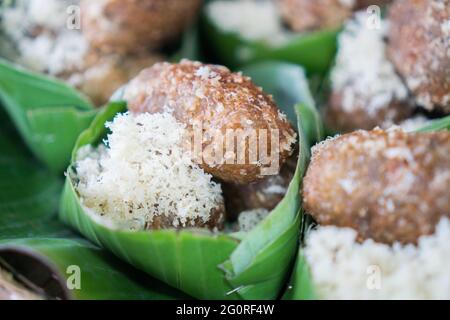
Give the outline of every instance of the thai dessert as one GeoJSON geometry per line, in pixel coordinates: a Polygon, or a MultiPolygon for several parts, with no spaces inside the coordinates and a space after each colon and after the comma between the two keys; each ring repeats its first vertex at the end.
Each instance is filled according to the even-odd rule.
{"type": "Polygon", "coordinates": [[[286,117],[276,106],[274,100],[240,73],[232,73],[225,67],[184,60],[178,64],[160,63],[144,70],[124,88],[124,98],[128,103],[129,113],[120,114],[111,122],[107,123],[110,133],[104,143],[96,147],[88,145],[79,150],[75,168],[78,181],[77,188],[83,205],[99,217],[104,217],[120,228],[136,230],[170,228],[204,227],[213,230],[223,229],[226,216],[221,182],[247,184],[280,174],[280,168],[293,153],[296,140],[296,134],[286,117]]]}
{"type": "Polygon", "coordinates": [[[389,39],[388,54],[399,73],[405,80],[409,90],[413,93],[417,104],[430,111],[438,111],[446,114],[450,114],[450,1],[446,0],[399,0],[394,3],[389,11],[389,18],[391,22],[391,27],[389,33],[389,39]]]}
{"type": "Polygon", "coordinates": [[[193,0],[95,1],[65,0],[19,0],[4,7],[0,13],[0,31],[2,44],[0,55],[33,71],[59,78],[83,92],[97,105],[105,104],[114,92],[136,75],[139,71],[152,65],[156,62],[164,60],[165,53],[160,49],[165,44],[169,44],[175,40],[192,24],[200,9],[201,0],[193,0]]]}
{"type": "Polygon", "coordinates": [[[313,148],[312,160],[304,180],[303,195],[305,209],[319,225],[307,234],[304,253],[311,272],[311,277],[319,297],[327,299],[372,299],[376,298],[393,299],[448,299],[450,295],[450,285],[448,281],[450,225],[450,132],[446,131],[427,133],[407,133],[398,128],[386,131],[375,129],[371,131],[358,131],[326,140],[313,148]]]}

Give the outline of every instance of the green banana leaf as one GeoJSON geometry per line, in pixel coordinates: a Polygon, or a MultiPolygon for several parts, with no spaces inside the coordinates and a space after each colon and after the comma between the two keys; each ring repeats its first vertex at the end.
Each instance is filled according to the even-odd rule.
{"type": "Polygon", "coordinates": [[[26,238],[22,239],[0,241],[0,263],[10,267],[12,274],[25,279],[35,285],[43,296],[54,299],[115,300],[141,299],[149,300],[186,299],[187,296],[168,286],[134,269],[128,265],[120,261],[104,250],[84,240],[77,238],[26,238]]]}
{"type": "MultiPolygon", "coordinates": [[[[300,154],[296,172],[285,197],[266,219],[247,234],[213,234],[204,230],[186,230],[130,231],[112,230],[98,223],[83,209],[74,186],[75,171],[71,165],[68,170],[60,210],[60,218],[95,243],[110,250],[125,261],[176,288],[196,298],[205,299],[273,299],[278,297],[291,269],[299,238],[300,216],[299,186],[309,157],[309,147],[303,132],[303,121],[301,113],[310,109],[297,106],[300,149],[300,154]]],[[[125,104],[113,103],[99,114],[88,129],[80,135],[73,156],[79,148],[87,144],[97,145],[104,137],[106,132],[104,124],[118,113],[126,110],[125,104]]],[[[301,77],[298,81],[307,81],[301,77]]]]}
{"type": "Polygon", "coordinates": [[[432,122],[428,124],[416,131],[421,132],[428,132],[444,130],[449,130],[450,132],[450,116],[447,116],[442,118],[431,121],[432,122]]]}
{"type": "Polygon", "coordinates": [[[204,59],[203,55],[201,51],[199,35],[199,25],[200,24],[196,23],[188,29],[184,34],[181,40],[181,44],[179,50],[171,56],[170,60],[176,62],[180,61],[182,59],[187,59],[195,61],[203,61],[204,59]]]}
{"type": "Polygon", "coordinates": [[[63,184],[61,178],[52,173],[34,158],[23,143],[4,110],[0,108],[0,265],[9,267],[15,276],[30,283],[44,295],[50,298],[93,299],[160,299],[187,298],[183,294],[125,264],[106,251],[80,238],[58,220],[56,216],[63,184]],[[70,268],[74,266],[80,269],[80,288],[67,286],[67,283],[71,284],[74,278],[70,268]]]}
{"type": "Polygon", "coordinates": [[[219,58],[222,63],[232,68],[236,68],[251,63],[268,60],[277,60],[289,62],[302,65],[309,74],[318,73],[322,74],[327,71],[335,55],[337,44],[336,40],[339,30],[331,30],[303,33],[297,35],[284,44],[278,46],[274,46],[258,41],[251,41],[244,38],[238,33],[223,31],[205,12],[202,17],[202,27],[203,35],[213,54],[219,58]]]}
{"type": "Polygon", "coordinates": [[[9,115],[29,148],[38,159],[55,172],[61,172],[68,166],[70,155],[79,134],[90,124],[96,113],[88,99],[72,88],[59,81],[40,75],[34,74],[4,60],[0,59],[0,103],[9,115]]]}
{"type": "Polygon", "coordinates": [[[291,278],[287,289],[283,296],[283,300],[313,300],[317,298],[314,290],[314,286],[311,278],[311,274],[305,257],[300,249],[296,262],[293,273],[291,278]]]}
{"type": "Polygon", "coordinates": [[[242,68],[242,72],[252,78],[255,83],[263,88],[267,92],[273,95],[278,104],[282,106],[291,122],[294,126],[297,122],[297,119],[294,108],[290,108],[299,102],[303,102],[298,107],[302,117],[303,130],[310,146],[324,138],[324,129],[320,115],[316,108],[315,102],[309,90],[308,83],[304,81],[305,77],[305,71],[299,66],[291,63],[272,61],[265,61],[267,62],[256,63],[242,68]]]}

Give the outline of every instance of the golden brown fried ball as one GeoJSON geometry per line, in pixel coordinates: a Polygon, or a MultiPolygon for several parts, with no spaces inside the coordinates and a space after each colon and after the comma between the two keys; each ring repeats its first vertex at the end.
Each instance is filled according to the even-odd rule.
{"type": "Polygon", "coordinates": [[[284,197],[295,172],[297,161],[297,157],[290,157],[283,166],[279,174],[265,178],[263,180],[244,185],[239,185],[231,183],[223,183],[222,187],[225,199],[226,213],[230,220],[236,220],[241,212],[257,209],[266,209],[270,211],[275,208],[284,197]]]}
{"type": "Polygon", "coordinates": [[[194,146],[200,140],[201,157],[194,151],[194,157],[205,171],[224,181],[245,184],[264,178],[266,174],[276,174],[284,162],[292,153],[292,147],[296,140],[296,134],[285,115],[280,112],[272,98],[252,83],[251,79],[238,73],[232,73],[225,67],[184,60],[180,64],[159,63],[141,72],[125,89],[124,98],[128,103],[129,110],[136,113],[145,112],[156,113],[171,110],[178,121],[187,125],[194,137],[194,146]],[[272,166],[258,161],[264,160],[260,154],[268,154],[276,164],[272,166]],[[219,150],[217,159],[209,156],[208,149],[219,150]],[[275,173],[262,171],[262,167],[271,167],[276,169],[275,173]],[[242,139],[245,135],[256,137],[251,145],[251,139],[242,139]],[[202,139],[195,139],[196,131],[200,135],[202,139]],[[268,150],[261,149],[256,146],[265,146],[268,150]],[[234,137],[241,133],[241,139],[234,137]],[[223,143],[216,137],[223,137],[223,143]],[[239,157],[245,154],[245,160],[239,157]]]}
{"type": "Polygon", "coordinates": [[[178,229],[187,228],[207,228],[212,231],[223,230],[225,225],[225,208],[222,202],[218,207],[212,210],[210,216],[209,220],[205,222],[201,219],[197,218],[194,220],[188,219],[183,224],[179,218],[173,216],[159,215],[154,217],[151,223],[147,223],[145,226],[145,230],[152,230],[169,229],[174,228],[174,225],[176,225],[178,229]],[[177,224],[173,222],[178,221],[177,224]]]}
{"type": "Polygon", "coordinates": [[[83,32],[94,47],[107,52],[138,52],[147,49],[159,48],[178,37],[193,21],[201,8],[202,0],[81,0],[81,7],[83,32]]]}
{"type": "Polygon", "coordinates": [[[378,126],[388,127],[393,124],[397,124],[411,117],[414,110],[413,106],[409,100],[393,100],[387,104],[372,111],[368,107],[370,104],[370,97],[357,97],[354,102],[350,110],[344,107],[343,96],[343,92],[338,91],[331,93],[326,113],[325,120],[327,127],[336,132],[345,133],[360,129],[370,130],[378,126]]]}
{"type": "Polygon", "coordinates": [[[354,1],[342,0],[278,0],[280,12],[288,25],[295,31],[299,32],[312,30],[338,28],[347,19],[351,16],[354,11],[373,5],[383,5],[392,1],[389,0],[358,0],[354,1]]]}
{"type": "Polygon", "coordinates": [[[99,106],[107,102],[114,92],[138,74],[142,69],[147,68],[159,61],[164,60],[161,56],[151,53],[124,56],[117,54],[102,54],[92,51],[84,57],[83,68],[78,70],[69,70],[57,76],[66,81],[88,96],[93,101],[95,105],[99,106]]]}
{"type": "Polygon", "coordinates": [[[409,88],[416,97],[418,104],[429,110],[439,110],[450,114],[450,28],[449,24],[450,14],[450,0],[398,0],[391,6],[389,17],[391,24],[389,38],[388,54],[399,72],[405,79],[409,88]]]}
{"type": "Polygon", "coordinates": [[[303,196],[305,209],[321,224],[352,228],[358,231],[360,239],[372,239],[378,242],[391,244],[395,242],[406,243],[415,243],[420,236],[432,234],[441,217],[450,217],[450,132],[446,131],[431,133],[406,133],[399,129],[387,131],[378,129],[371,131],[359,131],[328,140],[313,148],[313,157],[304,179],[303,196]]]}

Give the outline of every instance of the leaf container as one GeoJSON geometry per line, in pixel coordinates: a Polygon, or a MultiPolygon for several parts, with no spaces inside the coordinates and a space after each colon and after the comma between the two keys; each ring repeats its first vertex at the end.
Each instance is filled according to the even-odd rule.
{"type": "MultiPolygon", "coordinates": [[[[296,103],[295,110],[297,114],[299,139],[299,159],[294,177],[291,182],[284,198],[266,218],[248,233],[224,233],[218,234],[199,229],[185,230],[133,231],[114,230],[98,222],[82,205],[75,187],[76,175],[72,164],[68,169],[60,209],[60,218],[95,243],[110,250],[125,261],[193,297],[201,299],[275,299],[279,296],[290,272],[297,248],[300,228],[300,203],[299,192],[300,184],[309,156],[309,147],[303,131],[302,114],[310,120],[312,107],[306,108],[296,103]]],[[[79,138],[73,154],[73,158],[79,148],[87,144],[96,145],[105,137],[106,131],[104,124],[113,118],[117,113],[126,111],[126,105],[121,103],[112,103],[97,116],[90,127],[79,138]]],[[[267,67],[276,72],[281,66],[276,63],[267,67]]],[[[264,88],[269,92],[278,87],[275,85],[264,88]]],[[[287,89],[286,93],[295,94],[293,90],[287,89]]],[[[280,108],[286,110],[287,106],[282,104],[280,108]]],[[[302,70],[297,66],[292,66],[296,70],[302,70]]],[[[261,80],[253,78],[256,83],[261,80]]]]}

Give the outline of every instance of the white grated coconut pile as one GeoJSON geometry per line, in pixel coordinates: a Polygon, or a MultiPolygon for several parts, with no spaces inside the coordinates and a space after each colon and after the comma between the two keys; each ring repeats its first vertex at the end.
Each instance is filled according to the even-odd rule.
{"type": "Polygon", "coordinates": [[[71,12],[67,11],[70,6],[79,4],[79,0],[17,0],[14,4],[6,7],[1,11],[0,28],[3,43],[0,51],[1,55],[34,71],[56,75],[68,70],[81,68],[88,49],[88,44],[81,31],[68,28],[71,12]]]}
{"type": "Polygon", "coordinates": [[[405,132],[413,132],[418,130],[428,125],[433,121],[429,119],[422,115],[417,115],[413,117],[405,120],[398,124],[405,132]]]}
{"type": "Polygon", "coordinates": [[[269,215],[270,211],[264,208],[257,208],[259,209],[255,209],[241,212],[239,215],[238,222],[238,227],[239,231],[247,232],[250,231],[269,215]]]}
{"type": "Polygon", "coordinates": [[[280,15],[278,9],[272,0],[234,0],[232,1],[213,1],[207,5],[206,11],[211,20],[224,31],[239,34],[242,38],[252,41],[262,41],[272,45],[278,45],[288,40],[293,34],[285,29],[280,15]]]}
{"type": "Polygon", "coordinates": [[[387,21],[381,21],[380,29],[370,28],[366,25],[367,13],[362,11],[356,13],[353,19],[347,22],[343,31],[338,38],[339,50],[336,59],[336,63],[331,74],[331,79],[333,90],[342,93],[343,111],[351,113],[357,108],[364,107],[366,112],[374,117],[380,109],[387,108],[392,101],[401,101],[407,98],[408,92],[400,77],[396,73],[394,66],[387,58],[385,39],[389,25],[387,21]]]}
{"type": "Polygon", "coordinates": [[[173,221],[173,227],[186,226],[187,219],[200,218],[204,223],[209,220],[211,210],[217,207],[223,201],[220,185],[212,181],[212,176],[206,173],[191,160],[190,154],[183,149],[183,140],[185,136],[185,127],[176,121],[171,113],[134,115],[127,113],[116,116],[114,120],[106,125],[111,131],[103,145],[94,150],[90,145],[79,150],[76,170],[79,181],[77,188],[83,205],[122,229],[141,230],[157,216],[177,217],[173,221]]]}
{"type": "Polygon", "coordinates": [[[397,243],[391,246],[368,240],[362,243],[356,243],[357,233],[353,229],[330,226],[323,226],[310,232],[304,252],[311,271],[312,277],[316,292],[321,299],[450,299],[450,219],[442,218],[436,229],[435,234],[421,237],[417,246],[411,245],[403,246],[397,243]]]}

